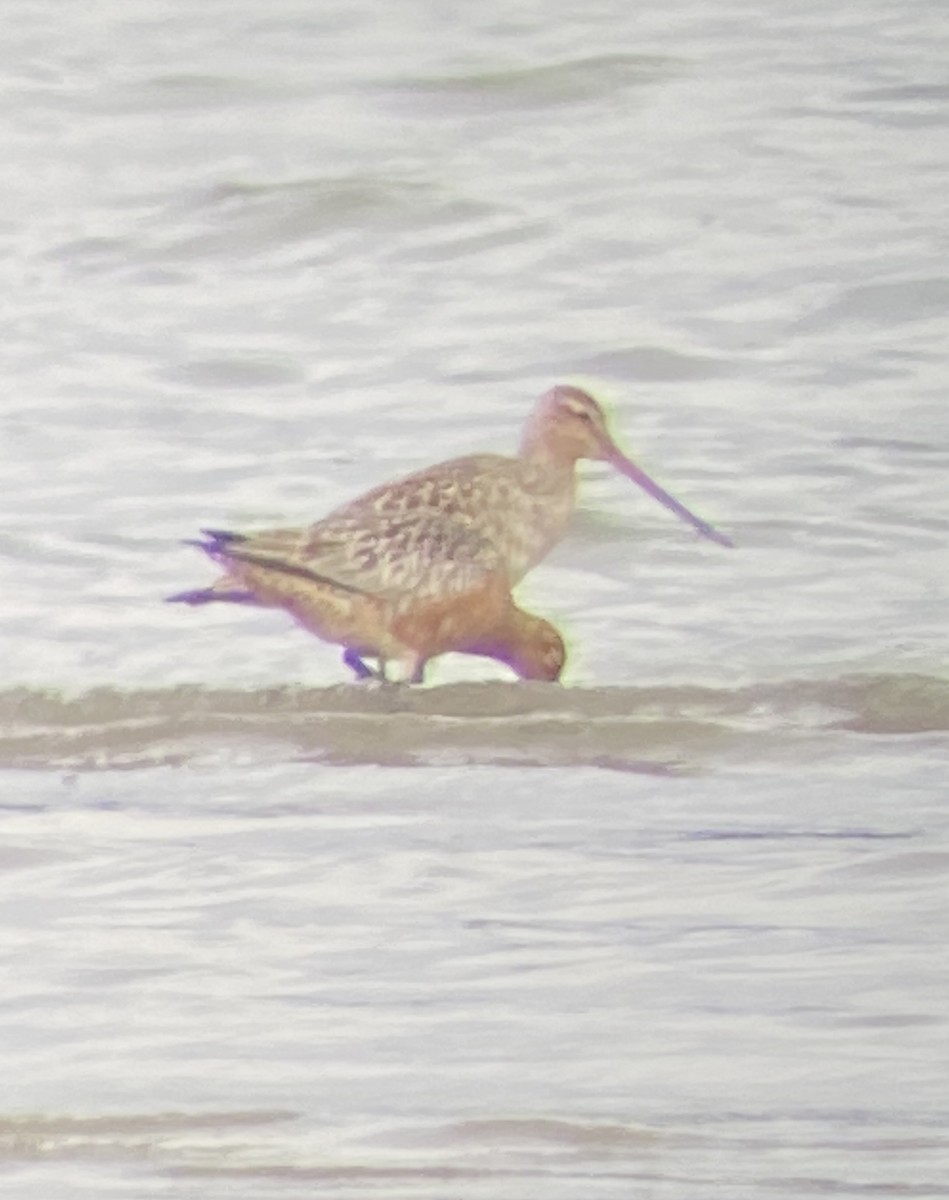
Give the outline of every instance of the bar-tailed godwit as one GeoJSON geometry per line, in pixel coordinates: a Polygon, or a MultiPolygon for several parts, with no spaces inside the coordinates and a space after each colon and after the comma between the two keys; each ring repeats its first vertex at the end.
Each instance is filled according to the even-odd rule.
{"type": "Polygon", "coordinates": [[[553,681],[559,678],[566,656],[559,632],[548,622],[517,607],[512,597],[506,567],[495,549],[478,532],[447,516],[419,511],[408,514],[367,514],[331,517],[304,529],[272,530],[249,535],[207,530],[198,545],[227,572],[211,586],[182,593],[168,599],[195,605],[217,601],[283,608],[302,626],[325,641],[345,646],[344,660],[360,677],[395,678],[422,683],[427,660],[451,650],[505,661],[521,679],[553,681]],[[378,672],[367,667],[364,658],[378,659],[378,672]]]}
{"type": "Polygon", "coordinates": [[[690,525],[704,538],[732,547],[731,539],[697,516],[655,482],[617,447],[602,408],[588,393],[576,387],[560,385],[551,389],[538,400],[525,426],[517,456],[475,454],[452,459],[379,486],[336,509],[332,515],[375,513],[405,513],[425,509],[458,516],[488,539],[507,562],[512,584],[517,582],[550,551],[565,533],[576,502],[576,463],[581,459],[606,461],[690,525]]]}
{"type": "Polygon", "coordinates": [[[696,515],[657,484],[616,446],[599,403],[579,387],[556,386],[540,398],[527,422],[517,456],[477,454],[450,460],[372,489],[306,529],[264,531],[253,535],[209,532],[199,545],[227,570],[224,578],[211,586],[171,597],[191,604],[219,600],[285,608],[300,623],[325,640],[345,646],[344,660],[359,674],[371,674],[361,658],[377,657],[383,676],[387,663],[398,662],[401,674],[420,681],[428,658],[453,650],[490,656],[508,662],[522,679],[557,679],[564,662],[563,642],[550,623],[517,608],[510,590],[564,535],[576,498],[576,463],[581,459],[605,460],[708,539],[730,547],[732,541],[696,515]]]}

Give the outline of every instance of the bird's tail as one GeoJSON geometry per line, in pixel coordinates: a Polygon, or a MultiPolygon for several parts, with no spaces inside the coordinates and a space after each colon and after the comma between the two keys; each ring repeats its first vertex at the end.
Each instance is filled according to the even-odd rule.
{"type": "MultiPolygon", "coordinates": [[[[225,576],[208,587],[193,589],[166,597],[166,602],[187,604],[193,606],[216,602],[247,604],[258,604],[251,591],[240,586],[234,578],[225,576]]],[[[196,546],[216,560],[226,553],[227,547],[246,540],[245,535],[223,530],[202,529],[202,539],[187,539],[185,544],[196,546]]]]}
{"type": "Polygon", "coordinates": [[[207,587],[189,590],[166,597],[166,602],[175,603],[182,603],[194,606],[215,602],[255,604],[257,603],[252,593],[247,589],[209,586],[207,587]]]}
{"type": "Polygon", "coordinates": [[[247,540],[246,535],[223,530],[201,529],[202,538],[185,539],[184,544],[194,546],[206,552],[210,557],[215,558],[227,552],[228,547],[247,540]]]}

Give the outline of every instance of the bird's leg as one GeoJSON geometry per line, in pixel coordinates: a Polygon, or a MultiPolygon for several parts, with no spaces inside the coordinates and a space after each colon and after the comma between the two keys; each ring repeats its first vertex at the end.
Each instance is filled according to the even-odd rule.
{"type": "Polygon", "coordinates": [[[394,669],[385,677],[394,682],[402,684],[420,684],[424,682],[424,673],[427,659],[412,651],[408,651],[397,658],[391,660],[384,666],[389,666],[394,669]]]}
{"type": "Polygon", "coordinates": [[[371,668],[353,648],[344,649],[343,661],[355,674],[358,680],[371,680],[383,683],[400,683],[419,684],[423,682],[426,660],[413,652],[409,652],[397,658],[387,660],[379,656],[377,669],[371,668]]]}
{"type": "Polygon", "coordinates": [[[356,651],[350,648],[346,648],[343,655],[343,661],[355,674],[357,679],[362,680],[373,679],[378,680],[385,679],[384,668],[381,662],[379,670],[372,670],[356,651]]]}

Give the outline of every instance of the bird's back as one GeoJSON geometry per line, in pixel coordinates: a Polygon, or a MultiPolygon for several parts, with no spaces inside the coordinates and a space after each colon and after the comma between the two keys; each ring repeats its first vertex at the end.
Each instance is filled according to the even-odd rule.
{"type": "Polygon", "coordinates": [[[474,531],[495,549],[506,565],[510,582],[515,583],[548,552],[564,532],[575,503],[574,470],[550,472],[520,458],[491,454],[479,454],[455,458],[381,485],[334,510],[326,520],[365,519],[369,513],[375,516],[416,515],[422,512],[435,514],[474,531]]]}
{"type": "Polygon", "coordinates": [[[413,602],[462,594],[479,585],[487,575],[504,569],[498,552],[479,531],[450,516],[425,509],[401,512],[349,509],[340,510],[309,527],[267,530],[250,535],[227,549],[232,559],[337,588],[342,592],[370,596],[390,602],[413,602]]]}

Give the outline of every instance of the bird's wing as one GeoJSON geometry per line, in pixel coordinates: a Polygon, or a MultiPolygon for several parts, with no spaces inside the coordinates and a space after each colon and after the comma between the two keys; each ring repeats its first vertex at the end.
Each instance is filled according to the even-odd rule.
{"type": "Polygon", "coordinates": [[[519,461],[494,454],[475,454],[457,458],[418,470],[408,475],[378,485],[367,492],[345,503],[328,514],[327,521],[357,516],[362,520],[367,513],[382,513],[407,515],[423,511],[453,518],[463,511],[474,512],[496,497],[491,492],[517,474],[519,461]]]}
{"type": "Polygon", "coordinates": [[[445,597],[460,594],[482,583],[490,572],[498,567],[498,557],[491,544],[461,519],[418,510],[410,513],[342,513],[306,528],[280,529],[229,538],[215,550],[220,561],[244,562],[338,587],[343,590],[387,599],[445,597]]]}

